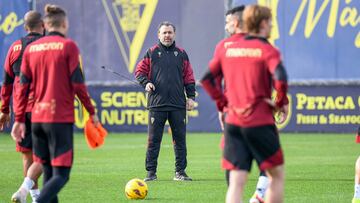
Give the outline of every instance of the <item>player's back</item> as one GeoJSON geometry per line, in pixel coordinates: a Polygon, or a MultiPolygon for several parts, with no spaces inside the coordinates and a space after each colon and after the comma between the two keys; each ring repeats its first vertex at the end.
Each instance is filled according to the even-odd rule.
{"type": "Polygon", "coordinates": [[[264,39],[247,36],[235,43],[233,43],[227,47],[223,55],[222,62],[223,72],[227,89],[228,107],[236,111],[230,112],[228,122],[235,124],[239,124],[243,126],[249,127],[267,124],[273,124],[274,120],[272,114],[272,110],[268,104],[263,100],[266,98],[271,98],[272,80],[272,75],[273,63],[280,63],[280,59],[278,56],[272,57],[274,55],[279,55],[278,51],[264,39]],[[238,113],[247,110],[244,114],[238,113]]]}
{"type": "Polygon", "coordinates": [[[215,50],[214,55],[221,54],[225,51],[227,47],[228,47],[232,44],[239,41],[240,40],[245,37],[245,34],[243,33],[237,33],[225,38],[219,42],[218,43],[216,46],[215,50]]]}
{"type": "MultiPolygon", "coordinates": [[[[227,47],[236,42],[242,39],[246,35],[243,33],[237,33],[220,41],[216,46],[214,53],[214,57],[210,60],[209,65],[210,67],[219,65],[218,61],[224,53],[225,52],[227,47]]],[[[216,85],[220,88],[223,88],[224,92],[226,95],[226,90],[225,86],[223,87],[222,86],[223,75],[218,75],[218,76],[215,80],[216,81],[216,85]]]]}
{"type": "Polygon", "coordinates": [[[50,33],[50,35],[44,37],[28,46],[25,52],[27,56],[27,65],[31,72],[25,73],[31,75],[31,79],[34,84],[35,90],[35,104],[33,110],[32,122],[73,122],[74,118],[73,108],[74,96],[74,90],[71,83],[71,73],[77,66],[76,62],[72,62],[71,58],[77,58],[79,53],[77,47],[73,41],[65,38],[58,33],[50,33]]]}

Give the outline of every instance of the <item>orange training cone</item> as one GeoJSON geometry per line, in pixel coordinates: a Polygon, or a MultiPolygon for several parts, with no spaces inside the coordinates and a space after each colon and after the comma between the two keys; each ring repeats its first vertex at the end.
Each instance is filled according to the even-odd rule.
{"type": "Polygon", "coordinates": [[[106,128],[105,130],[99,122],[98,126],[95,126],[91,118],[89,118],[85,125],[84,129],[84,133],[88,146],[92,149],[99,147],[104,144],[105,137],[106,137],[108,133],[107,134],[106,128]]]}

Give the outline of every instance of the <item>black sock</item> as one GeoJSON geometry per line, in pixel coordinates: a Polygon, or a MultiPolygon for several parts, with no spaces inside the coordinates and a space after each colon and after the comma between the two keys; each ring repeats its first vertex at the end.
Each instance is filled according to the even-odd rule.
{"type": "Polygon", "coordinates": [[[230,170],[225,170],[225,176],[227,184],[228,187],[229,185],[230,182],[229,181],[230,174],[230,170]]]}
{"type": "Polygon", "coordinates": [[[266,173],[264,172],[266,171],[261,170],[259,176],[263,176],[267,177],[266,173]]]}
{"type": "Polygon", "coordinates": [[[44,185],[37,200],[38,203],[46,203],[50,202],[53,203],[57,203],[58,201],[57,195],[69,179],[70,171],[71,167],[53,167],[50,169],[51,166],[47,165],[44,165],[44,176],[48,180],[44,181],[44,185]],[[52,172],[52,176],[48,173],[52,172]]]}

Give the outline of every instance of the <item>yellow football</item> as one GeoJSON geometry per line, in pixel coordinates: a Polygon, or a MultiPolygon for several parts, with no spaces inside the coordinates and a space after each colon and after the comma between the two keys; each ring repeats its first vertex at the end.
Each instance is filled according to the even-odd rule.
{"type": "Polygon", "coordinates": [[[143,180],[136,178],[131,180],[126,184],[125,189],[125,194],[128,199],[143,199],[147,196],[148,192],[148,187],[146,183],[143,180]]]}

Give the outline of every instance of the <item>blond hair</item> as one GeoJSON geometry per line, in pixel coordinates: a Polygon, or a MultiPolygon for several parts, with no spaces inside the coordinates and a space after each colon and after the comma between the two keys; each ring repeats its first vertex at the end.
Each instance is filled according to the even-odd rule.
{"type": "Polygon", "coordinates": [[[257,5],[248,5],[250,6],[246,6],[246,7],[243,14],[244,28],[245,32],[258,34],[260,31],[260,26],[262,21],[271,19],[272,16],[271,11],[268,7],[257,5]]]}
{"type": "Polygon", "coordinates": [[[44,9],[45,15],[44,20],[47,25],[51,27],[60,27],[65,20],[66,18],[66,14],[65,10],[58,6],[59,5],[46,4],[44,9]]]}

